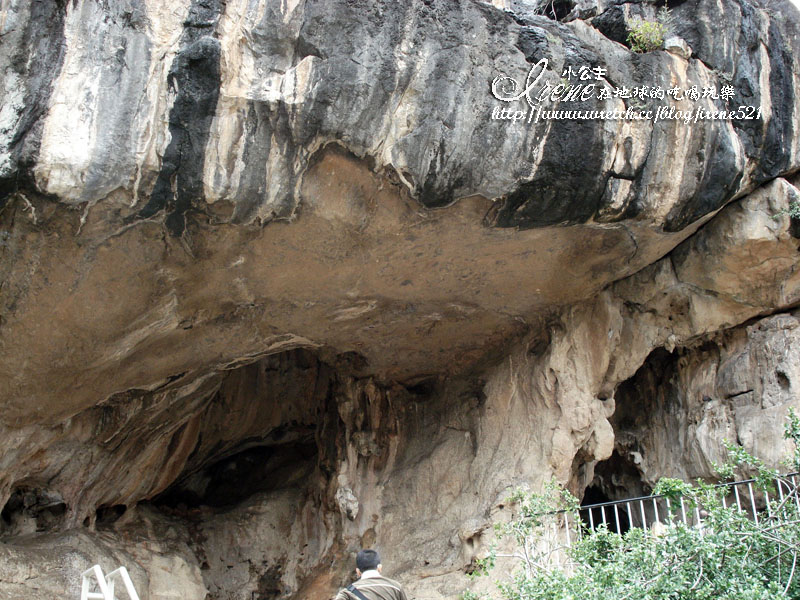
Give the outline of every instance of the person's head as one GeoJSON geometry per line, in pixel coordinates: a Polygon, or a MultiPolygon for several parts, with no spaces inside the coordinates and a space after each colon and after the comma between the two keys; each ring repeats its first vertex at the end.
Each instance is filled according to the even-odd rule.
{"type": "Polygon", "coordinates": [[[375,550],[369,549],[363,549],[358,552],[356,559],[356,570],[359,576],[369,570],[376,570],[381,571],[382,566],[379,554],[375,550]]]}

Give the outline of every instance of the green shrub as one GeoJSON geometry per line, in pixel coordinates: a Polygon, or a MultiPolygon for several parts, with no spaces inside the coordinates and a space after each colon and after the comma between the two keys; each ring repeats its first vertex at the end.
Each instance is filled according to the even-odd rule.
{"type": "Polygon", "coordinates": [[[784,215],[788,215],[792,219],[800,219],[800,201],[794,200],[790,201],[788,209],[782,209],[777,212],[774,216],[776,220],[781,218],[784,215]]]}
{"type": "Polygon", "coordinates": [[[633,52],[644,53],[660,49],[662,47],[667,31],[667,25],[660,21],[649,21],[637,18],[629,22],[629,31],[627,40],[630,47],[633,52]]]}

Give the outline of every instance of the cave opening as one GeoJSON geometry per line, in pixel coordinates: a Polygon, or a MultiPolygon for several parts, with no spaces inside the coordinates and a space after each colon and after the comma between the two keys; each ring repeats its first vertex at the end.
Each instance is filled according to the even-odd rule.
{"type": "Polygon", "coordinates": [[[0,536],[13,536],[28,533],[48,531],[58,527],[64,520],[68,507],[59,493],[44,488],[22,485],[18,485],[12,492],[7,502],[0,512],[0,536]]]}
{"type": "Polygon", "coordinates": [[[621,453],[619,449],[615,449],[609,458],[595,465],[593,480],[584,493],[581,503],[582,508],[603,503],[616,503],[603,507],[597,507],[581,510],[581,518],[587,526],[595,527],[604,522],[611,532],[624,534],[632,527],[641,526],[641,520],[633,505],[619,502],[624,500],[649,494],[651,490],[642,480],[642,476],[631,458],[621,453]]]}
{"type": "Polygon", "coordinates": [[[618,447],[608,459],[599,462],[595,467],[593,480],[585,490],[581,503],[581,507],[593,507],[580,510],[580,517],[587,527],[595,527],[604,522],[610,531],[623,534],[633,527],[641,527],[643,523],[652,522],[652,507],[646,503],[643,507],[639,501],[627,502],[629,500],[647,496],[652,493],[652,488],[644,480],[632,457],[623,453],[618,447]],[[604,507],[591,505],[611,503],[604,507]]]}
{"type": "Polygon", "coordinates": [[[264,357],[257,361],[230,370],[202,413],[202,425],[181,473],[161,492],[146,502],[164,512],[185,516],[202,507],[223,513],[258,494],[306,487],[316,479],[322,455],[336,450],[320,449],[319,429],[326,421],[339,416],[326,414],[337,405],[331,398],[336,384],[334,373],[340,372],[321,360],[315,353],[305,349],[294,349],[264,357]]]}
{"type": "Polygon", "coordinates": [[[585,490],[581,504],[582,508],[580,512],[581,519],[586,527],[594,529],[603,524],[613,533],[625,534],[631,528],[631,522],[627,507],[623,505],[613,504],[605,506],[593,506],[599,504],[611,503],[612,499],[607,496],[599,486],[591,485],[585,490]]]}
{"type": "Polygon", "coordinates": [[[550,0],[540,9],[543,15],[552,20],[560,21],[566,18],[572,10],[576,3],[572,0],[550,0]]]}
{"type": "Polygon", "coordinates": [[[633,375],[618,385],[614,395],[616,408],[610,422],[614,431],[614,448],[610,456],[594,465],[592,480],[586,488],[581,505],[586,506],[602,503],[616,503],[605,507],[605,515],[600,507],[581,511],[581,518],[587,525],[605,523],[609,530],[623,533],[633,527],[641,527],[659,520],[663,516],[653,502],[648,498],[652,493],[652,473],[643,470],[648,463],[648,434],[653,410],[657,409],[669,412],[675,410],[679,403],[675,396],[673,381],[675,374],[676,355],[664,348],[655,348],[633,375]]]}
{"type": "Polygon", "coordinates": [[[312,477],[316,469],[318,452],[314,439],[301,439],[284,444],[257,445],[240,450],[180,479],[152,500],[152,504],[162,509],[184,511],[204,506],[224,510],[235,506],[257,494],[305,485],[312,477]]]}
{"type": "Polygon", "coordinates": [[[127,506],[123,504],[118,504],[110,506],[104,505],[97,508],[96,515],[95,524],[97,528],[110,527],[120,519],[127,511],[127,506]]]}

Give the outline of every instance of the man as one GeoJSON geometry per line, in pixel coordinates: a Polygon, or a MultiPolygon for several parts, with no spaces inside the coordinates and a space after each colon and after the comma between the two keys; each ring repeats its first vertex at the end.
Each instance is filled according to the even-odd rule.
{"type": "Polygon", "coordinates": [[[407,600],[407,597],[400,584],[381,575],[382,567],[379,555],[374,549],[363,549],[356,556],[356,573],[360,579],[339,592],[334,600],[407,600]]]}

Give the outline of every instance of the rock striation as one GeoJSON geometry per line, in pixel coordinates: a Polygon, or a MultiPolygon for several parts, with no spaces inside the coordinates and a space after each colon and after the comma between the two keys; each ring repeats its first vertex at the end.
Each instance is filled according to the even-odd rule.
{"type": "Polygon", "coordinates": [[[611,498],[647,492],[660,476],[710,477],[724,437],[777,464],[785,411],[798,404],[797,307],[800,303],[798,192],[800,100],[800,11],[789,2],[687,0],[674,6],[667,50],[636,55],[624,45],[631,18],[656,19],[657,6],[643,2],[482,0],[355,3],[348,0],[31,1],[9,0],[0,5],[0,595],[14,599],[75,595],[79,572],[98,561],[106,570],[126,563],[144,599],[326,598],[349,579],[354,549],[375,545],[393,574],[419,598],[455,598],[466,583],[465,572],[484,549],[510,489],[555,479],[580,497],[592,485],[611,498]],[[642,88],[697,90],[696,100],[646,94],[642,88]],[[580,96],[587,83],[616,93],[580,96]],[[734,119],[708,116],[743,107],[734,119]],[[597,118],[598,111],[626,113],[625,118],[597,118]],[[573,74],[594,68],[590,81],[573,74]]]}

